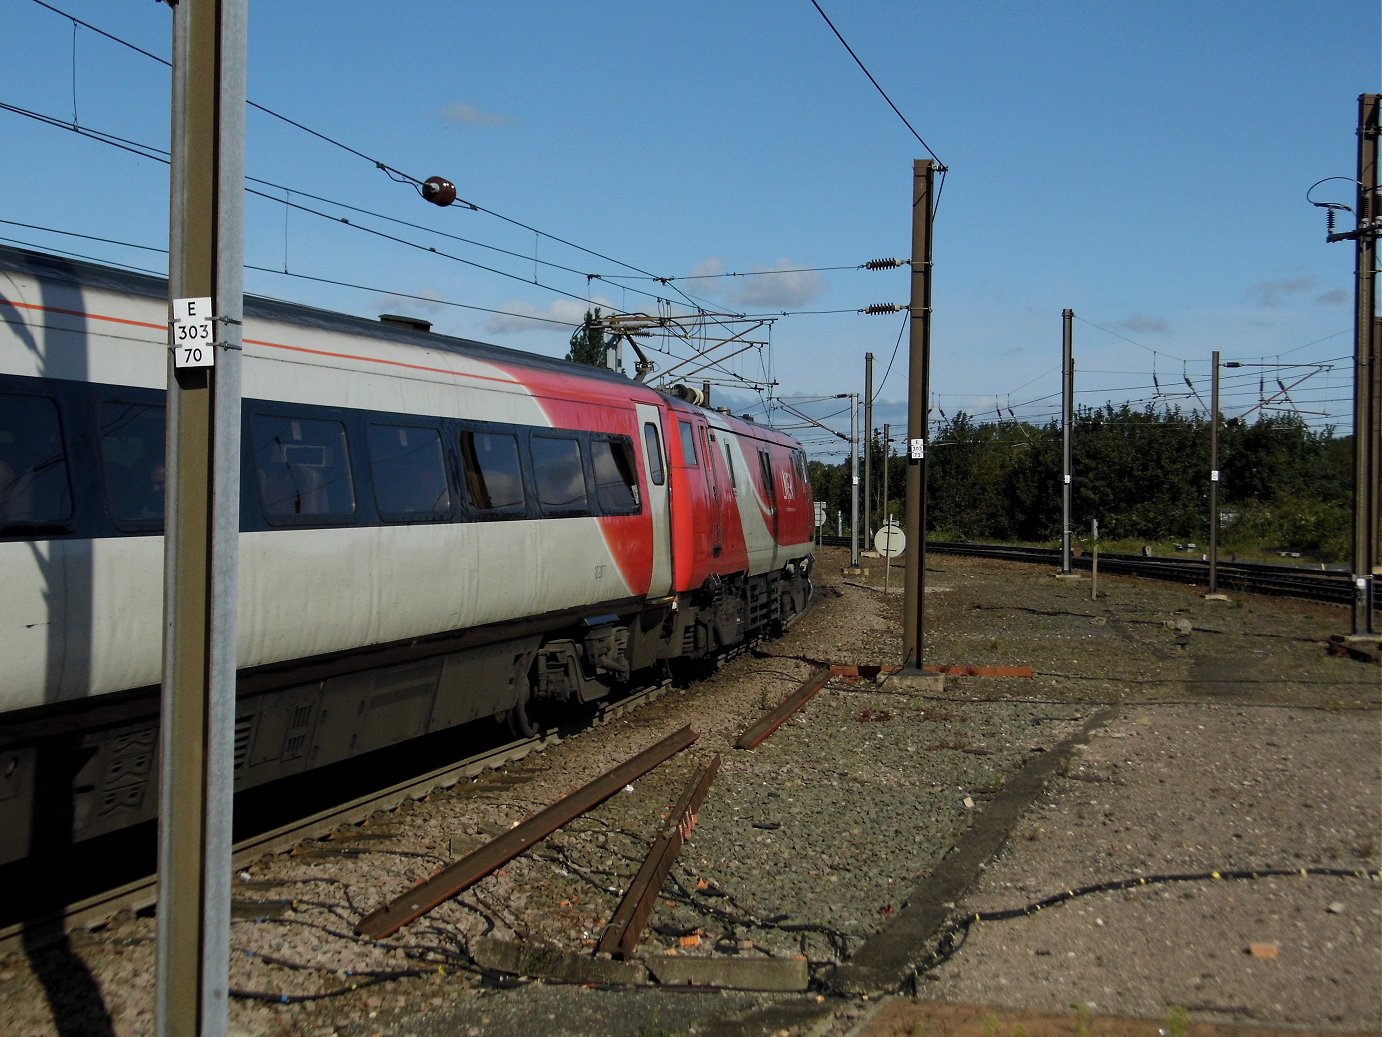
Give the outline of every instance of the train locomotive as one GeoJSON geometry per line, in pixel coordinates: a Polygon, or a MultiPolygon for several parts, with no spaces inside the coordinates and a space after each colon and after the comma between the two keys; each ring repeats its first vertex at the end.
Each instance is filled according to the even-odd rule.
{"type": "MultiPolygon", "coordinates": [[[[493,716],[528,734],[546,704],[587,703],[618,693],[646,674],[784,629],[810,603],[814,510],[804,453],[791,437],[606,371],[433,333],[422,322],[351,317],[266,299],[246,298],[243,334],[235,780],[237,791],[493,716]]],[[[162,659],[164,474],[168,291],[162,278],[0,246],[0,834],[0,864],[41,855],[153,818],[157,809],[158,701],[162,659]]]]}

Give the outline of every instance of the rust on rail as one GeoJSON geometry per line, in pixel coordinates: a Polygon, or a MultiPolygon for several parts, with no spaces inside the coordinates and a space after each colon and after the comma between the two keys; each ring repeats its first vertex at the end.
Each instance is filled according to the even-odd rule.
{"type": "Polygon", "coordinates": [[[387,904],[364,916],[355,927],[355,934],[376,939],[386,938],[499,868],[575,818],[597,806],[633,781],[693,743],[699,737],[691,727],[686,726],[543,810],[496,839],[458,860],[387,904]]]}
{"type": "MultiPolygon", "coordinates": [[[[953,676],[965,676],[999,678],[1033,678],[1035,674],[1033,667],[1021,666],[950,664],[928,664],[921,667],[924,672],[953,676]]],[[[903,668],[899,665],[862,664],[858,665],[835,665],[830,668],[831,674],[837,676],[875,680],[881,677],[899,672],[903,668]]]]}
{"type": "Polygon", "coordinates": [[[717,753],[687,787],[669,815],[667,823],[652,844],[638,872],[607,926],[596,949],[596,953],[607,953],[624,960],[631,958],[647,922],[654,908],[659,891],[679,853],[694,829],[699,811],[719,770],[721,758],[717,753]]]}
{"type": "Polygon", "coordinates": [[[735,744],[739,749],[752,749],[759,745],[795,712],[801,708],[828,682],[832,675],[832,668],[820,666],[797,690],[785,698],[776,708],[746,729],[735,744]]]}

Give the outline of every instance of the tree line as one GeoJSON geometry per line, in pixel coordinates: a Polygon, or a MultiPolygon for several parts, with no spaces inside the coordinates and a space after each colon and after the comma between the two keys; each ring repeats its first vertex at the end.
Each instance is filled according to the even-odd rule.
{"type": "MultiPolygon", "coordinates": [[[[1126,545],[1208,541],[1211,429],[1206,415],[1170,409],[1115,407],[1077,410],[1072,426],[1072,531],[1086,537],[1097,519],[1100,538],[1126,545]]],[[[1219,419],[1219,498],[1221,551],[1248,557],[1268,551],[1291,551],[1328,561],[1346,561],[1351,555],[1352,436],[1335,436],[1332,428],[1312,429],[1297,415],[1271,415],[1250,421],[1219,419]]],[[[982,423],[961,412],[942,421],[927,447],[927,536],[935,539],[1059,544],[1063,525],[1063,430],[1058,420],[1042,426],[1016,421],[982,423]]],[[[811,463],[816,500],[827,502],[831,532],[837,510],[848,527],[850,512],[850,463],[833,466],[811,463]]],[[[877,432],[871,438],[870,525],[876,528],[883,519],[885,445],[877,432]]],[[[907,459],[894,453],[887,465],[887,515],[900,518],[904,510],[907,459]]]]}

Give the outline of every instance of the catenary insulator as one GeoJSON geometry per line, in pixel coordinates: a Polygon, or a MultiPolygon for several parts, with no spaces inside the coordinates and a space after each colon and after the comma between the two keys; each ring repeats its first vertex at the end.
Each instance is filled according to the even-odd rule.
{"type": "Polygon", "coordinates": [[[445,207],[450,205],[457,199],[457,189],[453,183],[441,177],[434,176],[427,179],[423,184],[422,193],[425,199],[437,205],[445,207]]]}

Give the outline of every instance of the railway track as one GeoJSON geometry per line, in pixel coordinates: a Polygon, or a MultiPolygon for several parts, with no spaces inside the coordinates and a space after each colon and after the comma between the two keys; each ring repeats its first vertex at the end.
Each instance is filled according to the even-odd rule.
{"type": "MultiPolygon", "coordinates": [[[[1314,570],[1299,566],[1228,562],[1220,561],[1216,567],[1219,587],[1346,605],[1352,603],[1354,590],[1350,573],[1334,570],[1314,570]]],[[[1208,584],[1209,566],[1205,560],[1156,557],[1100,552],[1099,569],[1106,573],[1117,573],[1190,584],[1208,584]]],[[[1061,552],[1057,549],[956,542],[927,541],[929,553],[973,556],[1052,566],[1060,565],[1061,552]]],[[[820,542],[826,546],[850,547],[849,537],[823,536],[820,542]]],[[[1089,570],[1093,562],[1090,555],[1082,555],[1071,560],[1076,569],[1089,570]]],[[[1374,599],[1378,592],[1374,582],[1374,599]]]]}
{"type": "MultiPolygon", "coordinates": [[[[232,850],[232,869],[236,871],[267,855],[289,852],[300,845],[329,837],[336,832],[411,801],[419,800],[554,746],[588,728],[603,725],[665,694],[672,685],[667,679],[629,694],[616,702],[601,704],[592,716],[575,724],[548,728],[531,737],[505,743],[366,794],[237,841],[232,850]]],[[[64,907],[0,927],[0,957],[55,942],[70,933],[99,928],[121,913],[135,913],[153,909],[157,901],[157,877],[151,874],[74,901],[64,907]]]]}

